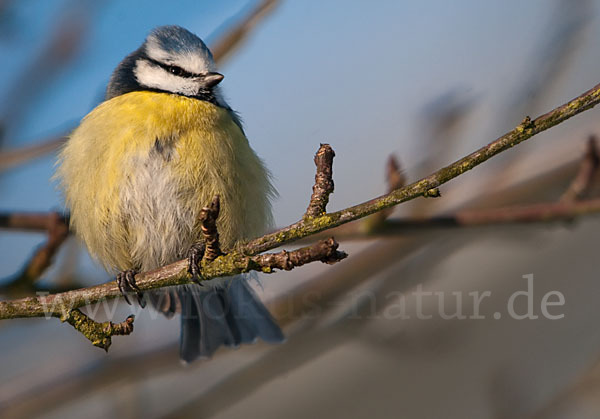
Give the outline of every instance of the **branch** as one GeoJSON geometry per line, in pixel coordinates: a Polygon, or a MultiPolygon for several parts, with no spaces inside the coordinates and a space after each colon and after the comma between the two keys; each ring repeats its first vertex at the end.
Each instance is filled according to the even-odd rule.
{"type": "Polygon", "coordinates": [[[69,228],[64,217],[55,212],[47,214],[44,218],[45,224],[48,234],[48,239],[46,243],[39,247],[20,273],[13,278],[5,285],[0,288],[1,292],[13,295],[21,295],[33,292],[34,288],[34,283],[41,277],[44,272],[52,263],[54,256],[69,234],[69,228]]]}
{"type": "MultiPolygon", "coordinates": [[[[3,106],[1,120],[7,126],[21,119],[25,111],[44,89],[66,69],[68,64],[82,51],[83,41],[90,30],[91,7],[80,7],[75,11],[71,8],[65,8],[59,18],[49,36],[45,37],[46,43],[37,53],[28,66],[20,71],[16,80],[10,82],[10,89],[3,97],[11,98],[9,106],[3,106]]],[[[5,141],[0,138],[0,145],[5,145],[5,141]]]]}
{"type": "Polygon", "coordinates": [[[229,31],[210,47],[215,61],[218,63],[224,62],[242,43],[248,36],[261,22],[269,14],[273,11],[280,1],[278,0],[262,0],[252,12],[239,22],[229,31]]]}
{"type": "Polygon", "coordinates": [[[312,246],[306,247],[290,252],[284,250],[278,253],[272,254],[264,254],[253,257],[253,261],[261,267],[263,272],[271,273],[273,269],[279,269],[288,271],[292,269],[314,261],[320,261],[327,264],[333,264],[347,257],[347,253],[337,251],[338,243],[332,238],[321,241],[312,246]]]}
{"type": "MultiPolygon", "coordinates": [[[[31,212],[13,212],[15,213],[5,212],[0,214],[0,229],[4,229],[19,230],[35,232],[43,232],[48,231],[48,227],[53,221],[55,216],[54,212],[35,213],[31,212]]],[[[64,224],[69,225],[69,217],[66,215],[61,215],[64,224]]]]}
{"type": "Polygon", "coordinates": [[[592,183],[600,165],[600,153],[598,149],[596,136],[592,135],[588,140],[586,153],[580,165],[578,173],[570,185],[561,198],[561,201],[571,201],[580,199],[587,195],[592,185],[592,183]]]}
{"type": "MultiPolygon", "coordinates": [[[[407,179],[394,155],[390,155],[386,165],[385,172],[388,193],[405,186],[407,179]]],[[[360,230],[366,234],[380,230],[383,226],[387,218],[392,214],[393,210],[392,208],[388,208],[366,217],[358,226],[356,223],[350,224],[355,230],[360,230]]]]}
{"type": "MultiPolygon", "coordinates": [[[[315,261],[322,261],[326,263],[333,263],[343,259],[348,255],[337,251],[338,243],[331,239],[289,252],[285,251],[274,254],[266,254],[255,256],[245,256],[236,251],[219,257],[213,261],[202,260],[202,280],[235,275],[253,271],[272,273],[276,269],[284,269],[288,270],[296,266],[315,261]]],[[[0,319],[40,317],[66,317],[71,310],[104,300],[122,297],[116,282],[112,281],[104,284],[57,294],[32,297],[9,301],[0,301],[0,319]]],[[[191,277],[188,271],[188,259],[171,264],[153,271],[142,273],[136,275],[136,284],[142,292],[168,286],[187,284],[191,282],[191,277]]]]}
{"type": "Polygon", "coordinates": [[[306,211],[306,217],[315,217],[326,213],[326,207],[329,201],[329,196],[334,190],[334,186],[332,168],[333,160],[335,153],[329,144],[321,144],[319,149],[315,155],[314,160],[317,170],[315,177],[315,182],[313,188],[313,193],[311,196],[309,205],[306,211]]]}
{"type": "MultiPolygon", "coordinates": [[[[484,147],[418,181],[375,199],[335,212],[313,217],[305,217],[301,220],[278,231],[239,245],[229,254],[219,257],[211,262],[202,260],[202,276],[207,279],[234,275],[253,270],[263,270],[259,259],[255,255],[301,238],[344,224],[424,195],[430,195],[432,190],[486,161],[492,157],[600,103],[600,84],[592,89],[569,102],[532,121],[528,117],[516,128],[484,147]]],[[[0,319],[27,317],[39,317],[49,313],[53,315],[99,301],[103,299],[120,297],[120,293],[115,282],[55,295],[0,302],[0,319]]],[[[189,283],[191,278],[187,270],[188,260],[182,260],[150,272],[141,273],[136,276],[136,283],[142,291],[163,287],[189,283]]],[[[294,252],[305,252],[306,248],[294,252]]]]}
{"type": "Polygon", "coordinates": [[[204,237],[205,249],[204,254],[204,258],[211,261],[222,255],[223,253],[220,248],[219,235],[217,228],[216,223],[220,210],[220,199],[218,195],[216,195],[210,205],[202,208],[200,215],[201,226],[201,230],[204,237]]]}
{"type": "Polygon", "coordinates": [[[353,225],[334,231],[336,237],[340,240],[366,239],[376,237],[384,237],[397,236],[416,229],[420,230],[427,229],[464,227],[487,226],[507,224],[543,223],[564,221],[568,222],[580,216],[600,213],[600,198],[590,200],[546,203],[540,203],[528,205],[512,206],[488,209],[461,210],[453,214],[420,218],[396,219],[385,220],[377,229],[366,231],[360,226],[353,225]]]}
{"type": "MultiPolygon", "coordinates": [[[[246,16],[241,20],[235,23],[233,27],[227,29],[225,33],[210,47],[215,61],[221,65],[243,42],[275,8],[281,2],[278,0],[263,0],[246,16]]],[[[12,150],[0,151],[0,172],[25,163],[41,156],[54,152],[60,148],[67,138],[67,134],[41,141],[36,144],[12,150]]],[[[1,131],[0,133],[0,146],[2,141],[1,131]]],[[[30,77],[24,80],[30,80],[30,77]]],[[[33,66],[36,68],[41,66],[33,66]]]]}
{"type": "Polygon", "coordinates": [[[56,151],[65,143],[67,137],[63,136],[60,136],[34,144],[11,150],[3,150],[0,154],[0,172],[4,171],[11,168],[43,156],[56,151]]]}
{"type": "Polygon", "coordinates": [[[68,323],[92,342],[93,345],[102,348],[107,352],[112,342],[111,337],[115,335],[128,335],[133,332],[133,324],[135,316],[129,315],[125,321],[116,324],[109,321],[101,323],[92,320],[78,309],[74,309],[61,316],[60,321],[68,323]]]}
{"type": "Polygon", "coordinates": [[[33,282],[39,278],[42,274],[51,264],[54,255],[63,242],[68,236],[69,232],[69,228],[62,217],[57,213],[52,213],[48,225],[48,240],[35,254],[25,269],[22,275],[22,279],[29,282],[33,282]]]}
{"type": "MultiPolygon", "coordinates": [[[[345,240],[352,240],[371,239],[375,237],[390,237],[405,234],[410,230],[497,225],[513,223],[544,223],[560,221],[569,222],[580,216],[600,213],[600,199],[581,200],[594,186],[594,182],[600,162],[595,136],[590,136],[586,151],[580,163],[578,171],[567,190],[558,202],[546,202],[531,204],[479,209],[462,209],[452,214],[433,216],[426,216],[387,220],[382,215],[385,211],[380,212],[366,218],[369,222],[378,215],[377,222],[371,222],[366,227],[362,224],[354,222],[336,228],[333,232],[338,239],[345,240]]],[[[401,179],[397,163],[393,164],[388,163],[388,183],[394,178],[401,179]],[[392,177],[393,172],[397,175],[392,177]]],[[[329,231],[310,236],[314,240],[324,238],[329,231]]],[[[390,162],[394,161],[392,156],[390,162]]]]}
{"type": "MultiPolygon", "coordinates": [[[[431,235],[420,235],[396,240],[378,241],[358,252],[337,267],[325,270],[319,274],[299,283],[284,295],[277,296],[265,304],[279,325],[283,327],[297,320],[302,316],[312,313],[312,317],[300,325],[296,325],[286,333],[289,342],[293,339],[300,343],[307,340],[307,332],[315,330],[316,312],[323,314],[335,308],[337,299],[383,270],[392,262],[398,262],[436,238],[431,235]]],[[[46,382],[39,382],[34,386],[7,399],[5,405],[11,407],[2,411],[6,417],[31,417],[40,412],[49,411],[57,404],[56,400],[67,401],[90,394],[96,390],[123,378],[123,374],[135,380],[143,373],[158,374],[169,370],[178,352],[178,343],[173,342],[167,345],[144,353],[103,359],[101,371],[77,371],[66,379],[55,382],[49,387],[46,382]]],[[[475,206],[487,203],[490,199],[499,206],[531,197],[532,190],[539,192],[573,177],[579,162],[574,159],[555,168],[548,168],[536,176],[521,180],[511,185],[506,185],[496,192],[492,192],[487,187],[483,193],[472,197],[466,204],[475,206]]],[[[384,291],[393,288],[394,281],[385,280],[383,288],[376,292],[376,301],[382,296],[390,296],[384,291]]],[[[216,388],[220,395],[224,386],[220,385],[204,395],[202,400],[210,400],[216,388]]],[[[240,374],[235,373],[222,382],[226,385],[240,378],[240,374]]],[[[248,382],[256,387],[264,383],[264,379],[257,378],[248,382]]],[[[401,286],[406,290],[414,285],[409,281],[401,286]]],[[[216,352],[215,358],[229,354],[225,352],[216,352]]],[[[344,225],[342,229],[359,223],[361,221],[344,225]]],[[[359,308],[355,313],[362,316],[363,310],[359,308]]],[[[226,401],[234,401],[235,397],[226,401]]],[[[314,241],[316,236],[310,236],[314,241]]],[[[300,352],[305,353],[305,347],[300,352]]],[[[215,407],[211,402],[211,409],[215,407]]]]}
{"type": "Polygon", "coordinates": [[[600,102],[600,83],[593,88],[567,103],[533,120],[527,117],[516,128],[476,151],[420,180],[411,184],[369,201],[335,212],[312,218],[307,218],[275,232],[253,240],[245,244],[242,249],[245,253],[256,254],[308,236],[364,217],[371,214],[411,200],[421,196],[426,196],[435,193],[435,189],[504,151],[546,130],[555,126],[580,113],[592,108],[600,102]]]}

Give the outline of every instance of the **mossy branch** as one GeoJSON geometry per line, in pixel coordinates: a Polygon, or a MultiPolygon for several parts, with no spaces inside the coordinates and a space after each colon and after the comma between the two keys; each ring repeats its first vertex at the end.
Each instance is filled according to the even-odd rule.
{"type": "MultiPolygon", "coordinates": [[[[251,256],[244,255],[238,251],[234,251],[219,257],[213,261],[201,260],[202,280],[235,275],[255,271],[272,273],[277,269],[289,270],[295,267],[316,261],[330,264],[344,259],[347,255],[343,252],[337,251],[338,243],[331,238],[297,250],[251,256]]],[[[104,284],[51,295],[41,295],[8,301],[0,301],[0,319],[40,317],[56,317],[68,319],[74,309],[106,300],[117,298],[122,296],[115,280],[104,284]]],[[[191,276],[188,271],[188,259],[171,264],[153,271],[142,273],[136,275],[136,283],[141,292],[164,287],[191,283],[191,276]]]]}
{"type": "Polygon", "coordinates": [[[112,343],[111,336],[120,335],[128,335],[133,332],[134,315],[128,316],[126,320],[120,323],[114,323],[110,321],[100,323],[93,320],[76,308],[67,312],[62,316],[60,316],[60,320],[68,323],[92,342],[93,345],[102,348],[107,352],[112,343]]]}
{"type": "Polygon", "coordinates": [[[308,236],[364,217],[374,213],[414,199],[421,196],[431,197],[440,194],[436,190],[439,186],[459,176],[504,151],[589,109],[600,103],[600,83],[591,89],[565,104],[533,120],[527,117],[515,128],[489,144],[447,166],[420,180],[374,199],[336,212],[324,214],[316,217],[307,217],[289,226],[251,241],[242,246],[243,251],[248,254],[256,254],[308,236]]]}
{"type": "MultiPolygon", "coordinates": [[[[514,129],[489,144],[453,163],[418,181],[366,202],[336,212],[313,216],[306,216],[296,223],[272,233],[239,245],[226,255],[221,256],[210,262],[202,261],[202,277],[206,279],[233,275],[255,270],[263,270],[259,259],[255,255],[322,231],[353,221],[421,196],[432,196],[438,187],[504,151],[580,113],[592,108],[600,102],[600,84],[571,101],[533,120],[527,117],[514,129]]],[[[121,295],[115,281],[110,283],[53,295],[26,298],[18,300],[0,302],[0,319],[49,316],[61,316],[73,309],[107,299],[116,298],[121,295]]],[[[191,277],[187,271],[188,261],[182,260],[156,270],[138,274],[135,279],[140,289],[144,291],[169,286],[190,283],[191,277]]],[[[305,249],[299,249],[307,254],[312,252],[305,249]]]]}

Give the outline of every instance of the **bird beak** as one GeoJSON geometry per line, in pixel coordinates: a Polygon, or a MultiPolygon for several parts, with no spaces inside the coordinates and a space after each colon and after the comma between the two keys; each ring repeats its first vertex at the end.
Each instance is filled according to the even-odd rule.
{"type": "Polygon", "coordinates": [[[224,77],[222,74],[215,72],[210,72],[205,74],[204,74],[202,78],[203,87],[210,88],[211,88],[217,85],[222,81],[224,77]]]}

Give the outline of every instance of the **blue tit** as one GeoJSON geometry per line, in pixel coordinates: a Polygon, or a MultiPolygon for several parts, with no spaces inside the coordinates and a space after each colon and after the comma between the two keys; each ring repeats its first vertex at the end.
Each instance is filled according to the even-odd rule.
{"type": "MultiPolygon", "coordinates": [[[[88,114],[70,136],[60,155],[56,175],[70,211],[71,226],[93,256],[110,271],[121,272],[117,277],[121,285],[135,288],[134,272],[152,270],[186,257],[189,251],[202,238],[198,214],[216,195],[221,197],[221,210],[217,223],[223,249],[231,248],[237,241],[261,235],[272,222],[270,201],[275,194],[267,169],[250,146],[238,116],[225,102],[219,84],[224,76],[217,73],[211,52],[200,38],[183,28],[176,26],[163,26],[153,30],[138,49],[122,60],[111,76],[104,101],[88,114]]],[[[167,315],[181,312],[181,358],[188,362],[200,357],[209,357],[220,345],[237,346],[260,338],[271,343],[283,340],[282,332],[242,276],[226,280],[217,280],[171,288],[146,294],[152,305],[167,315]]]]}

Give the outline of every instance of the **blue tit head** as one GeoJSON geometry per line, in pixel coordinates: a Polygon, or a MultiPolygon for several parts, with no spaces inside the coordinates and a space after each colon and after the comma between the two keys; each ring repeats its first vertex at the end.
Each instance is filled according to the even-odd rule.
{"type": "Polygon", "coordinates": [[[107,87],[106,100],[133,91],[152,91],[176,94],[207,101],[223,106],[225,105],[217,86],[224,76],[216,72],[216,67],[211,52],[201,39],[187,30],[178,26],[163,26],[155,29],[149,34],[142,46],[125,58],[114,71],[107,87]]]}

